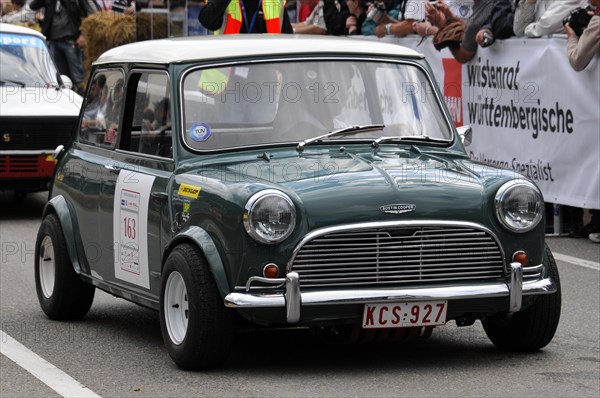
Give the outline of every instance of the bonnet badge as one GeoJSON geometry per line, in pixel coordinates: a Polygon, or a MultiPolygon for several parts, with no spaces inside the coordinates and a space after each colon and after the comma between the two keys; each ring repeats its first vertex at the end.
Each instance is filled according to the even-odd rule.
{"type": "Polygon", "coordinates": [[[389,204],[391,205],[386,205],[382,206],[379,208],[381,212],[391,214],[400,214],[410,212],[415,210],[417,205],[413,204],[389,204]]]}

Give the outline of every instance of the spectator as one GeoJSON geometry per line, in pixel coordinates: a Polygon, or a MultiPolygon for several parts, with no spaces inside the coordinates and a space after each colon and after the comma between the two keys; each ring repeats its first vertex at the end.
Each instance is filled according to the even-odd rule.
{"type": "Polygon", "coordinates": [[[564,33],[562,23],[562,19],[570,13],[570,11],[578,7],[585,7],[586,0],[520,0],[516,8],[513,27],[515,35],[520,37],[525,36],[531,38],[545,36],[557,33],[564,33]]]}
{"type": "Polygon", "coordinates": [[[520,0],[495,0],[494,8],[493,8],[491,16],[487,23],[483,25],[481,29],[478,33],[476,39],[479,45],[483,47],[486,47],[493,44],[497,40],[503,40],[508,38],[514,36],[513,26],[514,24],[514,16],[516,5],[520,0]]]}
{"type": "Polygon", "coordinates": [[[375,35],[378,37],[383,37],[387,35],[404,36],[418,32],[419,24],[422,24],[422,28],[426,30],[428,34],[433,33],[426,29],[432,25],[425,22],[425,4],[429,0],[389,0],[386,2],[380,2],[377,4],[372,4],[367,11],[367,15],[371,15],[373,9],[377,6],[386,11],[379,17],[377,17],[377,12],[374,18],[367,18],[363,24],[362,30],[364,35],[375,35]]]}
{"type": "Polygon", "coordinates": [[[299,0],[299,4],[297,23],[303,23],[311,14],[319,2],[319,0],[299,0]]]}
{"type": "MultiPolygon", "coordinates": [[[[324,14],[324,0],[305,0],[301,2],[308,7],[312,6],[312,10],[308,16],[301,22],[293,24],[293,32],[300,34],[318,34],[323,35],[327,34],[327,27],[324,14]]],[[[301,18],[303,12],[301,7],[301,18]]],[[[308,9],[305,7],[304,12],[308,9]]]]}
{"type": "Polygon", "coordinates": [[[362,26],[366,18],[366,7],[365,0],[347,0],[349,15],[346,21],[346,35],[362,35],[362,26]]]}
{"type": "Polygon", "coordinates": [[[589,0],[590,4],[595,7],[595,11],[590,11],[592,17],[587,27],[583,32],[582,37],[578,37],[570,26],[566,23],[565,27],[568,37],[567,50],[569,61],[573,69],[579,72],[586,68],[600,47],[600,0],[589,0]]]}
{"type": "Polygon", "coordinates": [[[295,33],[304,34],[317,34],[346,35],[346,23],[349,13],[346,0],[320,0],[312,12],[303,24],[294,24],[295,33]]]}
{"type": "Polygon", "coordinates": [[[448,47],[455,59],[460,63],[464,63],[468,62],[475,56],[478,46],[477,39],[477,35],[490,18],[494,7],[494,0],[474,0],[472,14],[466,22],[455,16],[444,1],[440,0],[436,6],[426,2],[426,8],[427,20],[433,25],[440,29],[434,38],[434,44],[438,50],[448,47]]]}
{"type": "Polygon", "coordinates": [[[0,18],[0,22],[23,25],[29,27],[36,25],[37,23],[35,16],[35,12],[26,4],[25,0],[11,0],[12,11],[4,15],[0,18]]]}
{"type": "MultiPolygon", "coordinates": [[[[589,12],[592,16],[587,27],[579,38],[567,23],[565,27],[568,37],[567,50],[569,61],[573,69],[579,72],[586,68],[600,47],[600,0],[589,0],[589,3],[596,9],[589,12]]],[[[591,216],[590,222],[581,228],[574,231],[570,236],[579,238],[583,237],[587,237],[593,242],[600,243],[600,210],[590,210],[591,216]]]]}
{"type": "Polygon", "coordinates": [[[254,33],[293,33],[292,26],[284,6],[285,0],[252,0],[207,0],[205,5],[201,9],[199,15],[199,21],[206,29],[225,34],[254,33]],[[259,9],[259,3],[263,4],[259,9]]]}
{"type": "Polygon", "coordinates": [[[82,91],[85,74],[80,49],[76,42],[80,36],[81,18],[99,11],[96,3],[92,0],[77,0],[73,1],[61,0],[32,0],[29,7],[33,10],[44,8],[44,17],[41,23],[43,33],[47,38],[51,55],[60,73],[68,76],[71,80],[76,91],[82,91]]]}
{"type": "Polygon", "coordinates": [[[114,125],[118,126],[124,98],[124,81],[121,77],[111,89],[108,98],[106,106],[106,115],[107,125],[112,126],[111,128],[119,128],[114,125]]]}
{"type": "Polygon", "coordinates": [[[106,104],[106,77],[104,74],[100,74],[95,77],[90,86],[86,101],[85,109],[83,115],[81,128],[92,128],[96,130],[101,130],[105,128],[105,119],[104,111],[106,104]]]}

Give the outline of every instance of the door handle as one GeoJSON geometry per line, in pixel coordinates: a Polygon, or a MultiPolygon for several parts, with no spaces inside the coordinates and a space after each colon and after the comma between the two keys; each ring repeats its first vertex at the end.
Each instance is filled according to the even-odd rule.
{"type": "Polygon", "coordinates": [[[113,173],[118,174],[120,174],[119,173],[121,169],[120,167],[112,164],[106,164],[105,163],[104,168],[113,173]]]}

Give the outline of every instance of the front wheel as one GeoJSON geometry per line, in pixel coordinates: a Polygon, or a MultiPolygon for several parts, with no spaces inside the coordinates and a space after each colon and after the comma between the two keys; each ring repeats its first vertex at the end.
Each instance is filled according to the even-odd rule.
{"type": "Polygon", "coordinates": [[[513,314],[510,319],[488,318],[481,323],[488,337],[497,347],[505,350],[526,352],[539,350],[549,344],[554,335],[559,323],[561,308],[561,286],[557,266],[550,249],[546,246],[544,257],[544,264],[549,271],[549,275],[557,285],[557,292],[537,297],[532,305],[522,311],[513,314]]]}
{"type": "Polygon", "coordinates": [[[203,255],[195,246],[184,244],[174,249],[167,259],[163,272],[160,306],[160,322],[164,342],[173,361],[182,369],[193,370],[213,368],[221,364],[228,358],[233,338],[233,328],[232,315],[223,303],[211,272],[203,255]]]}
{"type": "Polygon", "coordinates": [[[92,305],[95,289],[93,285],[83,282],[75,272],[67,250],[66,243],[60,223],[55,215],[50,214],[44,218],[38,233],[35,249],[35,272],[36,291],[41,308],[49,318],[57,320],[78,319],[86,315],[92,305]]]}

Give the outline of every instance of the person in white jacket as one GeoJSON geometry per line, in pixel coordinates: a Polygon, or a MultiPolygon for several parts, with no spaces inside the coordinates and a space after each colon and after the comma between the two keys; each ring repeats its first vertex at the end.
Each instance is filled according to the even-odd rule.
{"type": "Polygon", "coordinates": [[[516,36],[535,37],[545,36],[557,33],[565,33],[562,22],[563,18],[568,15],[574,9],[578,7],[586,7],[588,0],[520,0],[516,8],[515,12],[513,29],[516,36]]]}

